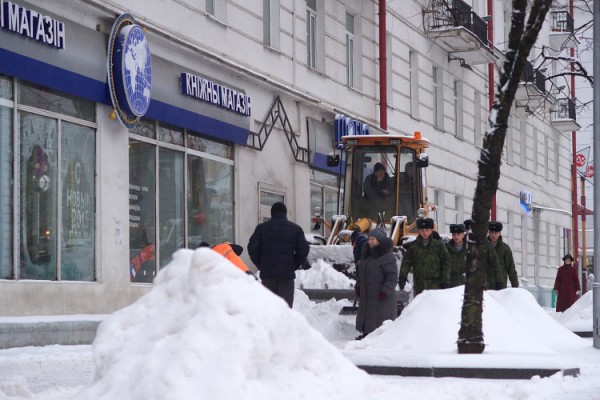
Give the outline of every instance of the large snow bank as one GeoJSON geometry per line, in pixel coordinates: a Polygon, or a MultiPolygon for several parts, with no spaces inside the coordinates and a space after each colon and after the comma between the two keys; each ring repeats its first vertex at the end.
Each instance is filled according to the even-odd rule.
{"type": "Polygon", "coordinates": [[[96,366],[95,382],[78,394],[77,399],[162,399],[341,399],[374,396],[381,390],[374,380],[347,360],[319,333],[310,327],[304,318],[252,278],[242,273],[228,261],[208,248],[194,250],[179,250],[171,263],[158,274],[153,289],[135,303],[113,314],[101,324],[93,347],[96,366]]]}
{"type": "Polygon", "coordinates": [[[299,289],[354,289],[355,280],[349,278],[342,273],[334,269],[332,265],[320,259],[313,263],[310,269],[306,270],[298,270],[296,273],[295,287],[299,289]]]}
{"type": "Polygon", "coordinates": [[[556,317],[557,321],[568,329],[574,332],[591,332],[593,329],[593,291],[591,290],[587,292],[568,309],[556,317]]]}

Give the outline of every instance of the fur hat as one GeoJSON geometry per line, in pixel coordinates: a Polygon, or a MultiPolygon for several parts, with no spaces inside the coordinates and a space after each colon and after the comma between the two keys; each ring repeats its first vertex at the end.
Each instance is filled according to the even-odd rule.
{"type": "Polygon", "coordinates": [[[373,237],[378,240],[378,242],[382,243],[387,237],[387,235],[385,231],[383,229],[379,228],[375,228],[368,233],[368,237],[373,237]]]}
{"type": "Polygon", "coordinates": [[[488,226],[489,231],[494,232],[501,232],[503,228],[503,227],[502,223],[495,221],[490,221],[489,224],[489,228],[488,226]]]}
{"type": "Polygon", "coordinates": [[[421,218],[417,220],[416,224],[418,229],[434,229],[434,223],[433,219],[429,218],[421,218]]]}
{"type": "Polygon", "coordinates": [[[286,215],[287,213],[287,209],[284,203],[280,202],[277,202],[273,204],[271,208],[271,216],[273,216],[276,214],[281,214],[286,215]]]}
{"type": "Polygon", "coordinates": [[[450,232],[453,233],[464,233],[466,229],[464,224],[451,224],[450,227],[450,232]]]}
{"type": "Polygon", "coordinates": [[[463,222],[463,223],[465,227],[465,231],[471,230],[470,229],[470,228],[473,222],[471,219],[468,219],[463,222]]]}
{"type": "Polygon", "coordinates": [[[573,263],[574,259],[572,255],[571,254],[567,254],[562,258],[563,262],[566,261],[567,258],[569,258],[573,263]]]}
{"type": "Polygon", "coordinates": [[[385,168],[383,164],[379,162],[377,162],[374,167],[373,172],[375,172],[379,170],[384,170],[385,172],[385,168]]]}

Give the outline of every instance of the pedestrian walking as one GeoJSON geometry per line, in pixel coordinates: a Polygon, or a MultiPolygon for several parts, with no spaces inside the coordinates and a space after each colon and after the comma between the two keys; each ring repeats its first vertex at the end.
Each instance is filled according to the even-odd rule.
{"type": "Polygon", "coordinates": [[[441,241],[433,239],[432,234],[434,226],[434,221],[430,218],[417,220],[418,236],[414,241],[406,245],[406,251],[402,260],[399,277],[399,287],[403,290],[407,280],[408,273],[412,271],[413,275],[413,288],[415,296],[419,294],[424,290],[433,289],[441,289],[450,287],[450,260],[447,248],[441,241]]]}
{"type": "MultiPolygon", "coordinates": [[[[479,266],[485,273],[482,277],[475,271],[470,271],[468,265],[466,271],[466,281],[470,281],[476,286],[482,285],[484,289],[499,290],[503,288],[503,281],[502,268],[498,257],[495,250],[490,241],[486,239],[478,248],[479,253],[476,257],[480,263],[479,266]],[[485,281],[480,282],[482,279],[485,281]]],[[[473,221],[469,219],[464,221],[465,229],[468,232],[473,221]]]]}
{"type": "Polygon", "coordinates": [[[271,208],[271,219],[258,225],[250,238],[247,248],[250,258],[260,272],[260,277],[263,285],[286,301],[290,308],[293,306],[295,271],[301,267],[309,252],[309,246],[305,238],[305,234],[301,227],[287,219],[287,208],[283,202],[275,202],[271,208]]]}
{"type": "MultiPolygon", "coordinates": [[[[519,286],[518,278],[513,257],[511,248],[508,244],[504,243],[501,234],[503,227],[502,223],[495,221],[490,221],[488,229],[488,238],[497,255],[500,262],[501,272],[501,278],[496,282],[495,289],[500,290],[507,287],[507,281],[510,280],[511,286],[515,288],[519,286]]],[[[494,288],[493,286],[489,286],[490,290],[494,288]]]]}
{"type": "Polygon", "coordinates": [[[397,304],[395,290],[398,277],[398,269],[396,258],[392,252],[393,243],[384,230],[379,227],[369,232],[366,245],[361,256],[360,265],[357,276],[355,289],[359,299],[359,306],[356,321],[356,329],[363,334],[356,339],[361,339],[382,325],[383,321],[396,318],[397,312],[397,304]]]}
{"type": "Polygon", "coordinates": [[[573,265],[574,258],[570,254],[566,254],[562,259],[564,263],[558,270],[554,285],[554,290],[557,295],[556,308],[556,312],[562,312],[566,310],[576,302],[581,289],[577,269],[573,265]]]}
{"type": "Polygon", "coordinates": [[[450,224],[450,230],[452,238],[446,245],[450,259],[450,287],[460,286],[465,284],[465,271],[467,252],[467,244],[465,238],[465,233],[466,229],[464,224],[450,224]]]}

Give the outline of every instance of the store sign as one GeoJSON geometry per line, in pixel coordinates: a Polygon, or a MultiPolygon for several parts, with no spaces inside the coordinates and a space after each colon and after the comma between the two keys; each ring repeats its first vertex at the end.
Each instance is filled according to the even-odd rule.
{"type": "Polygon", "coordinates": [[[585,176],[586,171],[589,164],[590,146],[588,146],[578,151],[577,152],[575,156],[575,163],[577,170],[577,171],[580,175],[585,176]]]}
{"type": "Polygon", "coordinates": [[[369,135],[369,125],[365,124],[346,116],[342,114],[338,114],[335,116],[334,127],[335,142],[338,149],[343,147],[341,138],[344,136],[363,135],[369,135]]]}
{"type": "Polygon", "coordinates": [[[526,212],[530,212],[532,208],[531,206],[532,202],[532,197],[531,193],[525,190],[521,190],[519,195],[520,199],[520,204],[522,207],[526,212]]]}
{"type": "Polygon", "coordinates": [[[43,15],[37,12],[18,5],[10,1],[0,0],[0,27],[5,30],[33,39],[59,49],[65,49],[65,24],[48,16],[43,15]]]}
{"type": "Polygon", "coordinates": [[[114,24],[109,37],[108,54],[108,76],[109,90],[116,115],[124,126],[129,129],[133,128],[146,113],[150,105],[152,82],[152,70],[150,50],[143,30],[131,15],[125,13],[118,17],[114,24]]]}
{"type": "Polygon", "coordinates": [[[196,75],[185,72],[181,74],[181,86],[182,94],[201,100],[239,114],[247,116],[251,116],[251,98],[244,93],[196,75]]]}

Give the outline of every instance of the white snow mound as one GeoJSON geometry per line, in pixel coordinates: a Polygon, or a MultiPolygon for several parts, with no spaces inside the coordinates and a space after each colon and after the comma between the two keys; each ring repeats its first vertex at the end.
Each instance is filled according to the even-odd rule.
{"type": "Polygon", "coordinates": [[[227,260],[210,249],[201,248],[194,251],[185,249],[176,252],[173,261],[157,275],[153,289],[133,304],[109,316],[100,326],[93,347],[96,369],[95,381],[77,395],[77,399],[145,399],[195,399],[341,399],[378,394],[384,389],[364,372],[358,369],[309,325],[303,316],[289,308],[284,301],[270,292],[252,278],[242,273],[227,260]]]}

